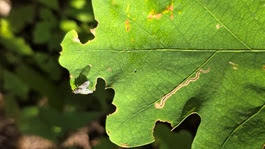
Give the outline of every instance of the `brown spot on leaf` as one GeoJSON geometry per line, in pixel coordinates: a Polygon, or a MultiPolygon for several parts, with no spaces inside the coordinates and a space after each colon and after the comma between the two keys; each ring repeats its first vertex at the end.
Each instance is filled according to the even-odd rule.
{"type": "Polygon", "coordinates": [[[167,7],[163,12],[163,14],[169,13],[170,14],[170,18],[173,19],[174,17],[173,12],[174,8],[173,3],[167,7]]]}
{"type": "Polygon", "coordinates": [[[170,12],[170,18],[173,19],[174,18],[173,11],[174,10],[173,3],[168,7],[168,11],[170,12]]]}
{"type": "Polygon", "coordinates": [[[263,70],[265,70],[265,65],[263,65],[263,70]]]}
{"type": "Polygon", "coordinates": [[[168,8],[169,11],[173,11],[174,8],[172,3],[168,8]]]}
{"type": "Polygon", "coordinates": [[[169,14],[171,19],[173,19],[174,18],[173,11],[174,10],[173,3],[172,3],[163,10],[165,11],[159,12],[161,13],[156,12],[153,10],[149,13],[148,18],[148,20],[155,19],[160,19],[163,15],[164,14],[169,14]]]}
{"type": "Polygon", "coordinates": [[[170,16],[171,19],[175,18],[174,17],[173,12],[170,16]]]}
{"type": "Polygon", "coordinates": [[[148,19],[148,20],[155,19],[160,19],[161,18],[163,14],[162,13],[158,13],[156,14],[152,12],[150,14],[149,12],[148,19]]]}
{"type": "Polygon", "coordinates": [[[125,22],[125,28],[128,33],[130,30],[130,22],[128,18],[125,22]]]}
{"type": "Polygon", "coordinates": [[[216,29],[220,29],[220,27],[221,27],[219,23],[216,25],[216,29]]]}
{"type": "Polygon", "coordinates": [[[126,144],[124,143],[123,143],[121,143],[120,146],[126,148],[130,147],[126,144]]]}

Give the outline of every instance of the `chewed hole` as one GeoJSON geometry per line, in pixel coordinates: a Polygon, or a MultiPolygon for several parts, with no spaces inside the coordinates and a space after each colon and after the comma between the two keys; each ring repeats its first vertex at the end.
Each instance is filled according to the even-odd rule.
{"type": "MultiPolygon", "coordinates": [[[[94,21],[85,25],[89,27],[86,28],[86,31],[85,29],[81,31],[78,31],[78,36],[81,43],[84,44],[91,40],[93,40],[95,38],[94,33],[91,32],[96,32],[95,28],[96,28],[98,23],[97,22],[96,20],[92,20],[94,21]]],[[[80,25],[82,25],[81,23],[80,25]]]]}
{"type": "MultiPolygon", "coordinates": [[[[84,10],[88,11],[90,13],[81,13],[76,17],[68,17],[66,20],[66,24],[62,26],[66,26],[68,31],[69,30],[75,29],[78,33],[78,40],[83,44],[87,43],[90,40],[94,39],[95,37],[91,31],[92,28],[92,30],[96,28],[98,24],[99,23],[95,20],[94,13],[91,0],[87,1],[83,1],[81,6],[78,5],[73,3],[73,2],[77,3],[75,1],[71,2],[71,4],[70,5],[76,9],[79,9],[79,11],[84,10]]],[[[61,28],[64,30],[62,27],[61,28]]]]}
{"type": "Polygon", "coordinates": [[[191,114],[193,115],[188,116],[178,127],[173,130],[173,132],[178,132],[182,130],[186,130],[190,132],[191,133],[193,137],[195,137],[197,130],[201,121],[201,120],[200,116],[196,114],[191,114]]]}
{"type": "Polygon", "coordinates": [[[165,144],[167,144],[168,148],[187,148],[191,148],[192,141],[193,139],[193,135],[188,131],[184,129],[182,129],[176,132],[177,131],[171,131],[172,128],[169,123],[159,122],[157,122],[155,128],[154,132],[155,140],[155,144],[154,142],[156,148],[163,148],[161,147],[165,144]]]}
{"type": "Polygon", "coordinates": [[[106,82],[101,78],[100,77],[97,81],[96,89],[94,93],[93,94],[97,99],[98,97],[98,100],[101,106],[101,110],[106,112],[105,113],[105,114],[109,114],[115,112],[116,109],[114,105],[111,104],[114,97],[114,90],[110,88],[109,89],[105,89],[106,87],[106,82]]]}

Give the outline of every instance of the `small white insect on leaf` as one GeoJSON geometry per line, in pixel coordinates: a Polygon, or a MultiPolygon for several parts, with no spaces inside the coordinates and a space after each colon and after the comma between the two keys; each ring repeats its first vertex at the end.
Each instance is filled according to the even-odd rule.
{"type": "Polygon", "coordinates": [[[89,86],[90,82],[91,81],[87,81],[85,82],[73,90],[73,93],[78,94],[89,94],[93,93],[93,91],[86,88],[89,86]]]}

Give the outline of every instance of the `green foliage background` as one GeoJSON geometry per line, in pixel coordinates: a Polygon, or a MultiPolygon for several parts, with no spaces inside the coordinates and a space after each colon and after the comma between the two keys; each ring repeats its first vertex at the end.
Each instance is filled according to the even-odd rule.
{"type": "MultiPolygon", "coordinates": [[[[16,125],[22,134],[34,134],[50,140],[58,144],[62,141],[65,135],[94,121],[98,121],[103,127],[105,124],[105,116],[115,110],[110,104],[114,95],[114,90],[105,90],[105,82],[102,80],[98,80],[96,92],[91,95],[76,95],[72,93],[69,84],[69,73],[58,64],[59,53],[61,50],[60,44],[65,34],[69,31],[73,29],[77,31],[82,42],[86,42],[90,39],[94,38],[90,31],[97,25],[94,19],[91,1],[81,0],[70,0],[66,1],[60,0],[26,0],[24,1],[12,1],[12,9],[9,16],[0,18],[0,88],[0,92],[4,100],[4,109],[6,114],[9,118],[14,119],[16,125]]],[[[172,133],[166,125],[159,124],[155,130],[155,134],[157,141],[151,145],[145,146],[142,148],[159,148],[166,149],[176,145],[180,148],[190,148],[192,137],[190,133],[184,130],[179,131],[179,133],[172,133]]],[[[99,142],[94,148],[119,148],[110,142],[106,134],[98,136],[99,142]]]]}

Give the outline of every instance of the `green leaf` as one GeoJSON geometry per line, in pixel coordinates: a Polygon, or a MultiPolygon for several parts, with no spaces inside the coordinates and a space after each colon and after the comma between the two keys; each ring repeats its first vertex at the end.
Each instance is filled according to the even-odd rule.
{"type": "Polygon", "coordinates": [[[14,35],[10,30],[10,24],[7,20],[3,19],[1,19],[0,22],[0,44],[4,46],[7,49],[11,51],[13,51],[19,54],[24,55],[31,55],[33,54],[33,50],[31,48],[25,41],[23,38],[14,36],[14,35]]]}
{"type": "Polygon", "coordinates": [[[56,10],[58,10],[59,6],[58,0],[38,0],[38,2],[49,8],[56,10]]]}
{"type": "Polygon", "coordinates": [[[28,98],[27,97],[27,95],[29,91],[29,87],[15,74],[7,70],[4,70],[3,72],[4,86],[3,86],[6,91],[12,92],[12,93],[21,97],[24,99],[28,98]]]}
{"type": "Polygon", "coordinates": [[[49,78],[50,77],[54,80],[59,80],[61,76],[61,72],[62,73],[59,67],[59,65],[56,60],[54,60],[52,56],[47,54],[38,52],[34,56],[34,61],[36,65],[48,74],[49,74],[49,78]]]}
{"type": "Polygon", "coordinates": [[[48,42],[51,37],[52,34],[51,33],[53,25],[46,21],[42,21],[44,22],[39,22],[37,23],[33,33],[33,37],[34,43],[38,44],[42,44],[48,42]]]}
{"type": "Polygon", "coordinates": [[[113,0],[98,0],[93,2],[95,17],[99,24],[95,32],[95,39],[85,44],[80,43],[76,32],[72,31],[68,33],[62,43],[63,50],[59,61],[61,65],[70,71],[72,89],[76,89],[75,79],[81,75],[91,82],[89,88],[94,90],[97,78],[104,78],[107,83],[107,87],[115,89],[115,96],[113,102],[117,110],[106,118],[106,130],[112,142],[124,147],[134,147],[154,142],[153,129],[157,121],[169,122],[174,129],[188,116],[193,113],[198,113],[202,119],[191,148],[262,148],[264,144],[265,132],[265,44],[265,24],[265,9],[258,0],[242,1],[236,1],[178,0],[139,1],[127,0],[123,1],[113,0]],[[87,70],[89,66],[89,73],[83,74],[83,70],[87,70]]]}
{"type": "Polygon", "coordinates": [[[70,4],[73,8],[80,9],[84,8],[85,4],[86,6],[86,1],[84,0],[75,1],[77,0],[71,0],[70,3],[70,4]]]}
{"type": "Polygon", "coordinates": [[[71,20],[62,20],[60,24],[60,28],[64,31],[67,31],[75,29],[75,30],[79,30],[79,28],[76,22],[71,20]]]}
{"type": "Polygon", "coordinates": [[[49,27],[50,25],[53,29],[54,28],[58,26],[58,21],[56,17],[53,13],[52,10],[45,8],[41,8],[40,11],[40,17],[43,22],[49,22],[49,27]]]}
{"type": "Polygon", "coordinates": [[[21,5],[20,7],[16,7],[12,8],[12,10],[9,17],[8,18],[9,21],[12,26],[11,27],[12,31],[16,33],[20,32],[23,28],[24,29],[27,24],[32,23],[34,16],[36,12],[35,11],[35,6],[33,5],[27,4],[25,5],[21,5]]]}

